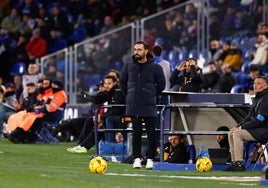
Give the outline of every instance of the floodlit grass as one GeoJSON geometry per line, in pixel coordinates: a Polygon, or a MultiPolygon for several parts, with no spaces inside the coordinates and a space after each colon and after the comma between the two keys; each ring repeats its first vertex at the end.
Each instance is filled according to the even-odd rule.
{"type": "Polygon", "coordinates": [[[27,188],[31,187],[46,188],[67,188],[76,187],[74,188],[92,187],[103,188],[101,187],[118,188],[140,188],[144,187],[148,188],[179,187],[177,188],[190,187],[206,188],[211,187],[234,188],[247,186],[262,187],[257,180],[253,181],[244,180],[244,181],[229,181],[221,179],[220,177],[230,177],[235,176],[237,180],[242,179],[242,177],[260,177],[262,173],[257,171],[251,172],[233,172],[213,171],[205,173],[199,173],[195,171],[154,171],[143,169],[132,169],[132,165],[128,164],[114,163],[108,162],[108,168],[105,174],[102,175],[90,173],[88,169],[89,156],[95,153],[93,148],[88,154],[71,154],[66,151],[66,148],[74,145],[74,143],[61,143],[57,145],[49,144],[13,144],[2,138],[0,141],[0,187],[5,188],[27,188]],[[210,179],[200,179],[206,177],[206,178],[213,177],[210,179]]]}

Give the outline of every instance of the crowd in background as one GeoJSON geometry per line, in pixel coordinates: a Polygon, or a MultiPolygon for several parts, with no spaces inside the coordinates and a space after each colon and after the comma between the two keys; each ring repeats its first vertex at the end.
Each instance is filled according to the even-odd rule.
{"type": "MultiPolygon", "coordinates": [[[[76,0],[64,1],[24,0],[10,1],[1,1],[0,8],[0,18],[1,22],[0,39],[0,76],[4,82],[13,82],[14,75],[10,75],[10,71],[13,65],[18,62],[23,62],[27,66],[36,59],[52,53],[81,41],[120,27],[141,18],[154,14],[183,3],[187,2],[187,0],[159,0],[155,1],[149,0],[134,0],[126,2],[121,0],[76,0]]],[[[206,60],[206,66],[213,60],[219,69],[224,62],[228,61],[231,70],[238,72],[244,68],[248,74],[249,66],[244,65],[258,64],[260,61],[266,70],[266,58],[256,54],[263,54],[261,50],[267,51],[267,24],[263,22],[263,12],[265,9],[261,1],[212,0],[209,0],[209,5],[207,9],[209,15],[209,37],[210,41],[216,43],[217,47],[210,46],[210,53],[206,60]],[[243,40],[251,39],[250,47],[243,40]],[[235,34],[239,35],[239,39],[233,40],[235,34]],[[219,51],[223,51],[222,56],[217,56],[219,51]],[[243,45],[249,50],[241,49],[243,45]]],[[[179,51],[186,50],[188,51],[196,49],[197,25],[198,25],[197,10],[198,2],[190,3],[178,10],[168,12],[164,18],[155,23],[147,23],[144,31],[145,39],[150,48],[164,35],[168,35],[169,40],[162,42],[163,47],[167,52],[175,48],[179,51]]],[[[47,66],[47,74],[51,76],[49,72],[62,76],[64,69],[62,65],[63,61],[59,60],[59,63],[55,66],[47,66]],[[57,73],[52,72],[56,69],[57,73]]],[[[104,53],[114,61],[123,57],[118,57],[113,54],[121,52],[121,50],[108,49],[104,52],[97,56],[96,61],[100,61],[104,53]]],[[[105,66],[98,66],[98,71],[103,73],[105,66]]],[[[114,35],[117,45],[120,37],[114,35]]],[[[96,42],[95,48],[98,48],[98,43],[96,42]]],[[[122,46],[122,50],[127,49],[122,46]]]]}

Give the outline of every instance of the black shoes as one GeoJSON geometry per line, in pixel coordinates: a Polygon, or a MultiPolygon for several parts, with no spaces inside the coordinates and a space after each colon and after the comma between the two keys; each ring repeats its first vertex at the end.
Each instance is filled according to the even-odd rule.
{"type": "Polygon", "coordinates": [[[232,163],[230,166],[223,170],[223,171],[238,172],[246,171],[246,169],[244,165],[243,164],[241,165],[237,165],[236,163],[232,163]]]}

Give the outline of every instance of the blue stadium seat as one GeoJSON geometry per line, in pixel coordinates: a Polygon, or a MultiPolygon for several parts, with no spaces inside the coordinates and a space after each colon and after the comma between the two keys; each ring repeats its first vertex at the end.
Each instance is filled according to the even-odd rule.
{"type": "Polygon", "coordinates": [[[164,43],[164,39],[160,37],[157,37],[155,40],[155,45],[163,45],[164,43]]]}
{"type": "Polygon", "coordinates": [[[22,75],[26,73],[26,64],[23,62],[18,62],[20,63],[15,63],[12,67],[10,71],[10,74],[11,76],[22,75]]]}
{"type": "Polygon", "coordinates": [[[188,55],[190,59],[191,58],[197,58],[197,50],[190,50],[188,55]]]}
{"type": "Polygon", "coordinates": [[[180,63],[179,62],[178,59],[179,61],[179,55],[177,51],[173,50],[169,52],[168,56],[168,60],[170,63],[172,69],[175,68],[176,64],[180,63]]]}
{"type": "Polygon", "coordinates": [[[100,81],[101,80],[101,76],[98,74],[95,74],[91,75],[86,75],[85,80],[85,81],[89,87],[96,86],[100,81]]]}
{"type": "Polygon", "coordinates": [[[81,26],[74,28],[73,33],[72,32],[71,36],[70,36],[66,39],[71,42],[79,42],[85,39],[87,35],[87,31],[85,27],[84,26],[81,26]]]}
{"type": "Polygon", "coordinates": [[[243,93],[244,91],[245,86],[243,85],[234,85],[231,90],[230,93],[243,93]]]}
{"type": "Polygon", "coordinates": [[[247,81],[249,77],[249,75],[243,72],[240,72],[235,75],[236,77],[236,84],[239,85],[243,85],[247,84],[247,81]]]}
{"type": "Polygon", "coordinates": [[[180,62],[185,61],[188,57],[188,51],[186,50],[180,50],[179,55],[178,59],[179,57],[178,61],[180,62]]]}

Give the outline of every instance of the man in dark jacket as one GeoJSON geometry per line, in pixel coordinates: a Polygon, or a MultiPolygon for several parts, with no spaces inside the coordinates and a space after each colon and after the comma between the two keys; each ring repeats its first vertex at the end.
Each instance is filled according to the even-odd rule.
{"type": "Polygon", "coordinates": [[[142,124],[144,121],[145,125],[146,131],[149,144],[148,145],[148,150],[146,166],[147,169],[153,169],[153,160],[155,156],[156,152],[156,134],[155,127],[157,123],[157,111],[156,100],[159,94],[164,90],[165,86],[165,77],[162,69],[160,65],[154,63],[153,56],[149,53],[148,49],[148,45],[143,41],[139,41],[134,44],[134,54],[132,58],[133,62],[128,63],[122,68],[120,79],[121,87],[126,96],[126,115],[131,117],[132,122],[133,132],[132,146],[133,152],[132,154],[134,159],[133,168],[141,168],[141,160],[142,156],[141,151],[141,146],[142,124]]]}
{"type": "Polygon", "coordinates": [[[258,76],[254,81],[254,84],[253,89],[254,89],[255,97],[253,100],[252,106],[248,114],[242,121],[242,122],[237,125],[230,130],[228,137],[230,148],[232,164],[225,170],[228,171],[244,171],[246,170],[243,164],[243,147],[245,141],[256,141],[262,143],[268,142],[268,79],[262,76],[258,76]]]}
{"type": "Polygon", "coordinates": [[[197,66],[197,59],[193,58],[189,58],[185,61],[180,63],[180,64],[173,72],[170,78],[170,82],[174,85],[173,90],[177,91],[188,92],[201,92],[201,85],[203,82],[203,78],[202,69],[197,66]]]}
{"type": "MultiPolygon", "coordinates": [[[[109,104],[107,105],[123,104],[125,103],[125,99],[121,89],[117,81],[116,77],[111,75],[107,75],[104,80],[104,85],[105,89],[104,91],[100,91],[97,95],[93,96],[89,96],[89,100],[95,104],[100,105],[106,102],[109,104]]],[[[78,140],[78,145],[71,148],[67,148],[67,151],[71,153],[86,153],[95,143],[95,139],[94,122],[92,117],[85,118],[86,119],[78,140]]],[[[112,129],[119,128],[120,124],[120,118],[124,113],[124,108],[116,107],[111,107],[113,108],[108,108],[106,112],[99,112],[102,120],[101,122],[105,122],[104,125],[107,128],[112,129]]],[[[106,140],[110,141],[114,141],[115,133],[108,133],[104,136],[106,136],[106,140]]],[[[102,136],[98,136],[99,140],[102,136]]],[[[101,126],[101,124],[98,125],[101,126]]]]}
{"type": "Polygon", "coordinates": [[[187,164],[190,159],[190,155],[188,151],[184,142],[184,135],[170,135],[168,138],[168,142],[164,144],[164,161],[170,163],[182,163],[187,164]]]}

